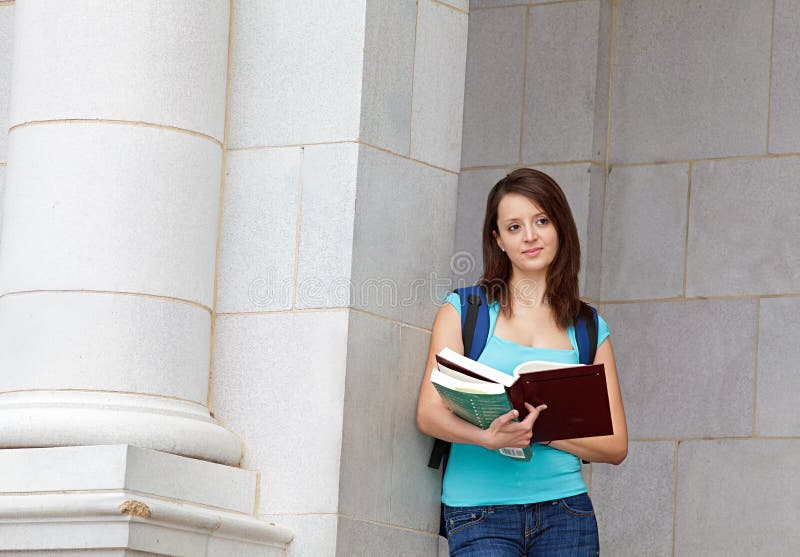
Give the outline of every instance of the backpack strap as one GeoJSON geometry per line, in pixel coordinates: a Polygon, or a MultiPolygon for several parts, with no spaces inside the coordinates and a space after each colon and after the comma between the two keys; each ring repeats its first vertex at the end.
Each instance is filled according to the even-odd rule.
{"type": "MultiPolygon", "coordinates": [[[[483,289],[478,286],[471,286],[454,290],[459,296],[461,304],[462,340],[464,347],[464,354],[473,359],[477,360],[485,347],[488,338],[489,328],[489,319],[488,304],[483,289]]],[[[450,449],[450,443],[439,439],[435,439],[433,448],[427,465],[432,468],[438,469],[443,465],[442,472],[446,467],[450,449]]]]}
{"type": "MultiPolygon", "coordinates": [[[[474,286],[459,288],[454,291],[459,294],[461,309],[461,325],[462,339],[465,355],[472,359],[477,360],[487,343],[489,332],[489,317],[488,304],[484,290],[479,286],[474,286]]],[[[451,443],[435,438],[428,465],[429,467],[437,469],[441,467],[443,476],[446,469],[449,458],[451,443]]],[[[439,535],[447,539],[447,534],[444,517],[444,505],[440,504],[440,520],[439,535]]]]}
{"type": "MultiPolygon", "coordinates": [[[[579,312],[574,324],[576,340],[578,345],[579,359],[580,363],[586,365],[591,365],[594,361],[597,349],[598,331],[598,315],[595,308],[581,301],[579,312]]],[[[582,464],[588,464],[589,461],[581,459],[582,464]]]]}
{"type": "Polygon", "coordinates": [[[574,325],[576,338],[578,346],[579,358],[580,364],[589,365],[593,363],[597,351],[598,329],[598,316],[595,308],[581,301],[578,315],[574,325]]]}

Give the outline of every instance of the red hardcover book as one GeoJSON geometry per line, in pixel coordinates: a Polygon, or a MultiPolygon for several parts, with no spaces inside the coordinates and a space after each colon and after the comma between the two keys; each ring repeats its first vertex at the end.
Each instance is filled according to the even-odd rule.
{"type": "Polygon", "coordinates": [[[524,401],[536,406],[546,404],[548,408],[541,413],[534,424],[532,442],[540,442],[609,435],[613,432],[605,373],[603,364],[569,366],[561,363],[530,361],[519,365],[511,376],[445,348],[436,357],[439,371],[463,382],[463,392],[480,397],[481,383],[503,385],[513,407],[519,411],[521,421],[528,414],[524,401]]]}

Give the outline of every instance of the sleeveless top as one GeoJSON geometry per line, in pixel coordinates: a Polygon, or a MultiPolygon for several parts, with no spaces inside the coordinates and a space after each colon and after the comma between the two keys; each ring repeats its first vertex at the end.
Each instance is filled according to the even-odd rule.
{"type": "MultiPolygon", "coordinates": [[[[546,445],[533,444],[533,458],[527,462],[517,461],[476,445],[453,443],[448,464],[443,481],[442,502],[450,506],[469,506],[535,503],[568,497],[586,492],[587,488],[582,476],[580,460],[575,456],[546,445]]],[[[531,360],[551,361],[567,364],[578,364],[579,358],[574,329],[571,325],[567,330],[573,349],[534,348],[495,336],[494,332],[500,305],[495,303],[489,305],[489,337],[485,348],[478,361],[505,373],[512,374],[515,367],[521,363],[531,360]]],[[[598,316],[598,347],[609,335],[609,329],[602,317],[598,316]]],[[[444,300],[454,306],[460,314],[461,309],[458,294],[452,293],[444,300]]]]}

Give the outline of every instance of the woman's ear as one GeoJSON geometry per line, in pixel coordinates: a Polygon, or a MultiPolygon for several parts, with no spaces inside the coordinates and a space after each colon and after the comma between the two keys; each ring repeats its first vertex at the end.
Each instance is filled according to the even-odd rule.
{"type": "Polygon", "coordinates": [[[498,246],[502,252],[506,252],[505,251],[502,239],[498,236],[497,231],[492,230],[492,234],[496,241],[498,246]]]}

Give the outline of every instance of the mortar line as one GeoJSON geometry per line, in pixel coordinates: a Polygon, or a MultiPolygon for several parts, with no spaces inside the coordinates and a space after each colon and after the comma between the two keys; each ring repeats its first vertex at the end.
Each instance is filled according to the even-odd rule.
{"type": "Polygon", "coordinates": [[[415,9],[415,21],[414,38],[412,50],[411,83],[409,122],[409,135],[407,156],[410,158],[412,149],[413,137],[413,110],[414,106],[413,102],[414,98],[414,88],[416,64],[416,58],[417,36],[419,28],[420,10],[421,10],[420,1],[422,0],[416,0],[415,9]]]}
{"type": "Polygon", "coordinates": [[[359,144],[359,140],[348,140],[315,142],[292,144],[285,144],[241,147],[227,147],[229,152],[271,150],[291,148],[302,148],[310,146],[338,145],[347,144],[359,144]]]}
{"type": "Polygon", "coordinates": [[[582,2],[587,0],[554,0],[535,4],[523,3],[516,3],[499,6],[491,6],[476,8],[472,8],[470,12],[496,10],[505,8],[526,7],[536,8],[537,7],[561,4],[576,3],[582,2]]]}
{"type": "Polygon", "coordinates": [[[350,310],[350,308],[343,306],[338,306],[334,307],[310,308],[285,309],[279,310],[247,311],[221,312],[216,313],[218,317],[254,316],[285,315],[289,315],[307,313],[319,313],[350,310]]]}
{"type": "Polygon", "coordinates": [[[621,305],[643,303],[661,303],[676,302],[699,301],[732,300],[752,300],[759,297],[780,298],[797,298],[800,294],[791,294],[769,295],[749,294],[747,295],[736,295],[704,296],[679,297],[665,298],[640,299],[622,300],[599,300],[598,303],[609,305],[621,305]]]}
{"type": "Polygon", "coordinates": [[[357,313],[366,316],[376,318],[391,324],[430,334],[432,329],[421,327],[408,323],[363,310],[346,306],[336,306],[338,307],[316,308],[299,308],[295,310],[283,310],[248,312],[220,312],[216,315],[221,317],[240,316],[257,316],[280,315],[286,315],[312,313],[323,313],[348,311],[351,313],[357,313]]]}
{"type": "Polygon", "coordinates": [[[0,399],[2,399],[2,395],[7,394],[44,392],[46,393],[53,392],[60,393],[64,392],[71,393],[91,393],[114,394],[132,395],[144,397],[171,400],[197,405],[200,408],[207,410],[207,407],[201,402],[180,397],[174,396],[151,393],[119,390],[97,389],[54,388],[40,388],[38,389],[20,389],[0,391],[0,399]]]}
{"type": "Polygon", "coordinates": [[[598,298],[602,299],[603,293],[603,280],[605,241],[605,226],[607,210],[609,199],[609,178],[611,170],[610,165],[611,135],[613,84],[613,70],[615,61],[616,25],[616,0],[612,0],[611,7],[611,19],[609,49],[609,67],[607,91],[607,103],[606,136],[604,159],[604,186],[600,224],[598,284],[598,298]]]}
{"type": "Polygon", "coordinates": [[[99,124],[122,125],[151,128],[181,133],[208,140],[221,147],[224,145],[221,141],[210,135],[180,127],[141,121],[96,118],[92,119],[76,118],[69,118],[65,119],[32,120],[13,125],[8,129],[8,133],[24,128],[42,125],[55,124],[99,124]]]}
{"type": "Polygon", "coordinates": [[[498,170],[518,168],[520,165],[528,167],[547,166],[562,166],[582,164],[587,164],[602,167],[602,163],[590,160],[570,160],[566,161],[550,161],[526,162],[495,165],[471,166],[462,168],[461,171],[498,170]]]}
{"type": "Polygon", "coordinates": [[[766,153],[745,155],[699,158],[693,159],[681,159],[662,161],[639,162],[627,163],[615,163],[614,166],[622,168],[627,167],[657,166],[662,165],[695,163],[710,162],[739,161],[748,161],[766,159],[775,159],[795,157],[800,156],[800,152],[795,152],[791,153],[766,153]]]}
{"type": "Polygon", "coordinates": [[[761,301],[758,297],[756,301],[755,338],[754,370],[753,391],[753,403],[752,426],[752,433],[753,437],[757,437],[757,404],[758,382],[758,361],[760,337],[760,305],[761,301]]]}
{"type": "Polygon", "coordinates": [[[673,498],[672,505],[673,503],[672,514],[672,556],[675,557],[676,537],[677,509],[678,481],[678,457],[680,440],[675,441],[673,465],[673,498]]]}
{"type": "Polygon", "coordinates": [[[216,335],[216,312],[218,300],[219,272],[219,267],[222,231],[222,224],[224,208],[224,200],[228,154],[227,150],[229,118],[229,104],[231,84],[232,42],[232,35],[234,14],[233,9],[233,0],[229,0],[229,24],[228,28],[226,78],[225,104],[223,130],[223,147],[219,182],[218,207],[218,213],[214,267],[213,296],[211,315],[208,372],[207,381],[207,406],[213,415],[212,404],[212,385],[214,358],[216,345],[215,341],[216,335]]]}
{"type": "MultiPolygon", "coordinates": [[[[352,144],[370,147],[376,150],[431,168],[451,174],[458,175],[460,171],[456,171],[446,168],[437,166],[427,162],[375,145],[371,144],[359,139],[355,140],[339,141],[300,144],[291,144],[268,146],[258,146],[238,148],[228,148],[228,151],[251,151],[277,149],[296,147],[301,148],[320,145],[329,145],[352,144]]],[[[591,162],[589,161],[579,161],[582,162],[591,162]]]]}
{"type": "Polygon", "coordinates": [[[301,147],[300,154],[300,158],[298,175],[297,196],[296,222],[295,235],[295,253],[293,275],[292,302],[292,310],[297,310],[297,299],[300,252],[300,241],[302,214],[303,173],[305,149],[301,147]]]}
{"type": "Polygon", "coordinates": [[[189,300],[173,297],[143,293],[135,292],[94,290],[44,289],[39,290],[17,291],[0,294],[0,299],[7,297],[35,294],[62,294],[66,293],[79,294],[103,294],[142,297],[177,303],[181,303],[202,309],[211,313],[212,308],[196,302],[189,300]]]}
{"type": "Polygon", "coordinates": [[[441,5],[451,10],[461,14],[467,15],[470,13],[467,11],[465,11],[455,6],[453,6],[441,0],[429,0],[430,2],[441,5]]]}
{"type": "Polygon", "coordinates": [[[690,227],[690,218],[691,196],[692,184],[693,164],[691,161],[688,166],[688,182],[686,200],[686,218],[685,233],[684,250],[682,296],[685,299],[686,297],[688,274],[689,235],[690,227]]]}
{"type": "Polygon", "coordinates": [[[527,6],[525,10],[524,27],[524,38],[522,68],[522,87],[520,105],[520,125],[518,151],[518,161],[520,166],[522,166],[523,154],[524,126],[526,85],[527,73],[527,63],[530,34],[530,19],[531,7],[527,6]]]}
{"type": "Polygon", "coordinates": [[[366,518],[354,515],[350,515],[339,513],[340,517],[359,522],[388,527],[393,529],[423,534],[432,537],[438,537],[438,533],[427,530],[422,530],[396,524],[367,519],[366,518]]]}
{"type": "Polygon", "coordinates": [[[394,152],[388,149],[359,140],[356,143],[400,158],[406,160],[437,170],[458,176],[460,171],[456,171],[442,167],[437,166],[427,162],[394,152]]]}
{"type": "Polygon", "coordinates": [[[771,105],[772,83],[773,67],[774,45],[775,23],[776,0],[772,0],[771,10],[771,26],[770,49],[769,67],[768,90],[767,122],[766,133],[766,153],[769,154],[770,146],[769,144],[770,140],[771,105]]]}

